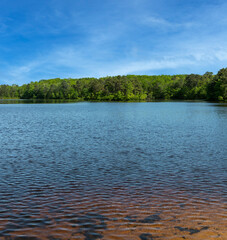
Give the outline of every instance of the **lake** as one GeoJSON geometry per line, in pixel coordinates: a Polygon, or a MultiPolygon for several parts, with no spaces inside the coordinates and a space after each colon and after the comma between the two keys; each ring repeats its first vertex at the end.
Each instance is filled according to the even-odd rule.
{"type": "Polygon", "coordinates": [[[0,239],[25,239],[29,240],[44,239],[50,240],[71,239],[83,239],[87,240],[102,239],[150,240],[155,239],[227,239],[227,103],[191,102],[112,103],[80,102],[76,103],[30,104],[21,100],[19,105],[9,101],[1,101],[0,108],[0,239]]]}

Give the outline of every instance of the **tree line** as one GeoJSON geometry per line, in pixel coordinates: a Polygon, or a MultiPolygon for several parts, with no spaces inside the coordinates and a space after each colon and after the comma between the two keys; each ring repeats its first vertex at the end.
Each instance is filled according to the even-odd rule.
{"type": "Polygon", "coordinates": [[[156,75],[151,76],[143,75],[133,75],[96,78],[62,79],[58,78],[46,80],[41,80],[38,82],[32,82],[19,86],[14,84],[12,85],[0,85],[0,98],[3,99],[55,99],[70,99],[92,101],[150,101],[156,99],[174,99],[191,100],[198,99],[227,101],[227,68],[223,68],[215,75],[211,72],[207,72],[202,75],[195,74],[183,75],[156,75]]]}

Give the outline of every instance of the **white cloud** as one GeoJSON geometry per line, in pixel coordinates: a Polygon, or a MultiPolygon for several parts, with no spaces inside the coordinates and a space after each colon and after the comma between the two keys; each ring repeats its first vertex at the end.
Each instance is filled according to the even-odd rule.
{"type": "Polygon", "coordinates": [[[165,18],[153,16],[141,16],[140,23],[148,27],[162,28],[163,29],[172,30],[187,29],[198,26],[199,24],[192,21],[182,22],[179,19],[179,22],[175,22],[167,20],[165,18]]]}
{"type": "Polygon", "coordinates": [[[154,71],[164,69],[174,69],[187,65],[191,65],[195,64],[192,60],[186,59],[180,59],[178,58],[174,59],[168,58],[170,59],[156,59],[158,60],[153,59],[145,61],[135,61],[129,62],[127,61],[119,64],[115,64],[112,66],[108,66],[106,70],[104,71],[100,69],[100,70],[99,74],[103,76],[108,75],[122,75],[133,74],[150,71],[154,71]]]}
{"type": "Polygon", "coordinates": [[[171,26],[173,24],[171,23],[166,20],[162,18],[152,17],[154,16],[150,16],[142,20],[144,21],[144,22],[148,24],[161,25],[171,26]]]}
{"type": "MultiPolygon", "coordinates": [[[[23,61],[19,61],[19,64],[8,63],[8,67],[0,69],[0,79],[10,84],[15,83],[20,84],[38,80],[56,77],[81,77],[92,76],[97,77],[110,75],[143,74],[151,73],[159,71],[161,75],[164,72],[180,72],[184,73],[184,68],[192,72],[199,69],[205,69],[209,71],[212,65],[214,70],[227,63],[227,34],[226,30],[220,31],[214,28],[220,19],[219,12],[224,13],[221,7],[226,9],[226,5],[210,8],[204,9],[192,14],[194,18],[191,22],[189,17],[184,22],[182,19],[176,20],[164,15],[162,16],[151,12],[147,15],[142,12],[133,12],[130,16],[121,18],[116,17],[112,20],[105,16],[108,22],[97,26],[92,21],[92,15],[86,23],[82,21],[77,22],[78,15],[72,18],[64,13],[57,9],[52,17],[45,16],[47,21],[43,37],[47,32],[51,33],[68,31],[73,34],[69,36],[70,41],[66,40],[57,43],[51,42],[49,49],[41,48],[39,56],[36,52],[33,55],[25,56],[23,61]],[[77,30],[77,25],[83,32],[79,40],[73,35],[77,30]],[[162,34],[155,35],[152,31],[154,28],[163,29],[162,34]]],[[[220,22],[222,27],[225,26],[227,17],[223,18],[220,22]]],[[[36,19],[45,25],[43,19],[36,19]]],[[[135,4],[140,1],[135,0],[135,4]]],[[[37,13],[37,17],[42,15],[37,13]]],[[[39,31],[44,30],[41,27],[39,31]]],[[[17,30],[23,32],[22,29],[17,30]]]]}
{"type": "Polygon", "coordinates": [[[22,64],[8,67],[4,73],[0,71],[1,80],[4,78],[7,84],[11,84],[16,83],[20,85],[27,82],[57,77],[65,78],[70,77],[74,78],[83,77],[102,77],[110,75],[145,74],[155,72],[161,69],[160,73],[169,69],[171,69],[179,72],[179,69],[192,69],[192,71],[199,66],[202,67],[209,66],[217,62],[227,62],[227,46],[218,48],[215,46],[204,45],[203,48],[199,45],[188,47],[187,51],[182,52],[182,48],[186,48],[186,45],[182,45],[179,49],[172,49],[164,55],[159,57],[152,55],[144,57],[144,59],[136,57],[133,58],[127,57],[118,61],[114,59],[107,62],[105,56],[103,58],[98,54],[108,54],[104,51],[103,53],[98,50],[100,49],[93,50],[91,55],[89,55],[90,48],[79,48],[72,46],[59,47],[39,56],[32,61],[27,60],[22,64]]]}
{"type": "Polygon", "coordinates": [[[104,61],[96,61],[83,56],[82,52],[76,50],[76,49],[67,47],[69,48],[64,48],[51,52],[48,56],[42,57],[31,62],[25,63],[22,65],[17,66],[13,66],[8,69],[8,76],[6,80],[7,84],[12,84],[16,82],[19,84],[32,81],[36,81],[42,79],[46,79],[54,77],[92,77],[100,77],[110,75],[123,75],[141,72],[163,69],[176,69],[182,66],[195,64],[195,62],[191,60],[186,58],[184,59],[179,57],[175,58],[168,57],[159,59],[138,60],[134,59],[131,60],[127,59],[119,61],[112,61],[108,62],[104,61]],[[34,73],[36,73],[36,77],[34,77],[34,73]]]}

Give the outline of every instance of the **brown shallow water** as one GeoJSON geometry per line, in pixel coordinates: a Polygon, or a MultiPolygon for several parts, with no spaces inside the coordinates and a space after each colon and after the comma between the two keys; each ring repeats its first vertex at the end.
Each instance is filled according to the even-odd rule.
{"type": "Polygon", "coordinates": [[[223,104],[203,103],[168,102],[162,103],[86,103],[64,104],[0,104],[0,240],[35,240],[40,239],[49,240],[74,239],[93,240],[97,239],[156,240],[201,239],[205,240],[214,239],[227,240],[227,108],[223,104]]]}
{"type": "Polygon", "coordinates": [[[123,188],[112,189],[111,198],[103,193],[98,193],[92,196],[82,196],[74,191],[57,193],[51,196],[42,196],[32,197],[32,204],[30,196],[25,197],[23,201],[12,205],[10,211],[1,211],[0,226],[1,239],[66,239],[137,239],[145,240],[160,239],[227,239],[227,206],[226,201],[219,196],[211,199],[207,196],[199,197],[191,197],[184,192],[174,191],[157,191],[151,193],[149,189],[146,189],[138,195],[123,188]]]}

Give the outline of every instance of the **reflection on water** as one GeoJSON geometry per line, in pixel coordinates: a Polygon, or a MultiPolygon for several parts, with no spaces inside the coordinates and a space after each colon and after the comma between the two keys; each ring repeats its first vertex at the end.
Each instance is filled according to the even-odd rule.
{"type": "Polygon", "coordinates": [[[226,179],[227,161],[226,155],[227,109],[219,104],[211,103],[168,102],[162,103],[85,103],[0,105],[0,140],[1,144],[0,163],[0,239],[112,239],[143,239],[227,239],[227,183],[226,179]]]}
{"type": "Polygon", "coordinates": [[[68,103],[79,102],[76,100],[58,99],[0,99],[0,104],[30,104],[34,103],[32,104],[38,103],[36,104],[43,103],[68,103]]]}

